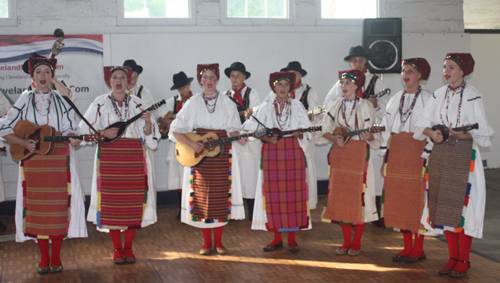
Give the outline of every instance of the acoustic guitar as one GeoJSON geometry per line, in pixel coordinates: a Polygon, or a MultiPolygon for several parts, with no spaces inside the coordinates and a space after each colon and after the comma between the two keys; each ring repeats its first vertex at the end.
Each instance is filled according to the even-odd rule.
{"type": "Polygon", "coordinates": [[[106,128],[106,129],[113,128],[118,128],[118,132],[116,137],[112,139],[108,138],[104,138],[104,143],[110,143],[118,139],[124,134],[127,127],[129,125],[134,122],[142,116],[142,114],[146,112],[146,111],[150,111],[155,110],[166,103],[164,99],[154,104],[145,110],[126,121],[121,121],[114,123],[106,128]]]}
{"type": "Polygon", "coordinates": [[[268,133],[268,129],[262,128],[253,133],[247,134],[221,139],[216,133],[210,132],[202,136],[194,133],[187,133],[186,135],[191,141],[199,143],[203,145],[203,150],[200,152],[196,152],[189,146],[181,142],[177,141],[175,151],[177,159],[181,165],[191,167],[198,165],[207,157],[218,157],[223,151],[223,145],[232,141],[238,140],[244,137],[260,137],[268,133]]]}
{"type": "MultiPolygon", "coordinates": [[[[167,124],[166,123],[164,124],[159,123],[158,125],[159,127],[159,131],[161,135],[161,138],[164,139],[168,138],[168,135],[170,126],[167,124]]],[[[173,121],[176,117],[176,115],[169,111],[162,119],[166,122],[170,121],[169,120],[173,121]]]]}
{"type": "MultiPolygon", "coordinates": [[[[343,137],[344,139],[344,146],[348,144],[352,138],[353,136],[358,135],[364,132],[376,133],[380,132],[385,131],[385,126],[377,125],[373,125],[373,126],[369,128],[356,131],[350,131],[345,127],[340,126],[334,129],[333,133],[331,134],[335,135],[339,135],[343,137]]],[[[337,145],[336,143],[333,144],[337,145]]]]}
{"type": "MultiPolygon", "coordinates": [[[[278,141],[279,140],[284,136],[293,134],[295,132],[311,132],[320,131],[322,130],[322,126],[314,126],[316,127],[311,127],[303,129],[290,130],[286,131],[281,131],[280,129],[276,128],[270,129],[267,134],[270,137],[277,136],[278,141]]],[[[263,142],[267,142],[265,141],[263,140],[263,142]]]]}
{"type": "Polygon", "coordinates": [[[15,135],[24,140],[30,139],[36,141],[35,151],[31,152],[22,146],[17,144],[11,143],[10,146],[10,152],[13,159],[18,160],[26,160],[35,155],[36,154],[43,154],[45,155],[50,154],[55,150],[55,145],[53,142],[69,141],[69,138],[83,140],[87,142],[101,141],[102,137],[98,135],[63,136],[56,136],[56,130],[48,125],[37,126],[26,120],[22,120],[18,122],[14,128],[15,135]]]}
{"type": "MultiPolygon", "coordinates": [[[[449,128],[443,125],[436,125],[432,127],[432,130],[440,130],[442,134],[443,138],[443,140],[441,143],[448,140],[449,136],[449,128]]],[[[460,127],[452,128],[453,131],[460,131],[467,132],[474,129],[478,129],[479,128],[478,123],[474,123],[476,124],[470,124],[460,127]]],[[[431,137],[432,142],[437,143],[432,139],[431,137]]]]}

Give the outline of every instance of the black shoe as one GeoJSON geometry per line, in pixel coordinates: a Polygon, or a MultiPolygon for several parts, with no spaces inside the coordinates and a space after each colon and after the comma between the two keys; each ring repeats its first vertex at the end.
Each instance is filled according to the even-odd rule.
{"type": "Polygon", "coordinates": [[[176,217],[178,219],[182,218],[181,217],[182,197],[182,192],[178,190],[178,195],[179,207],[179,211],[176,217]]]}
{"type": "Polygon", "coordinates": [[[253,199],[246,199],[247,203],[247,207],[248,211],[249,219],[251,221],[253,220],[253,216],[254,206],[255,200],[253,199]]]}

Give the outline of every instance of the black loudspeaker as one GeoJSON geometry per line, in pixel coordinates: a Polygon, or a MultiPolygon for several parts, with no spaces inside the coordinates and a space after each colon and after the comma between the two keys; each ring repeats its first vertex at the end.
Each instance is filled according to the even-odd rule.
{"type": "Polygon", "coordinates": [[[367,64],[367,68],[373,73],[399,73],[401,69],[400,65],[402,58],[402,18],[378,18],[376,19],[364,19],[363,26],[363,46],[369,53],[371,57],[367,64]]]}

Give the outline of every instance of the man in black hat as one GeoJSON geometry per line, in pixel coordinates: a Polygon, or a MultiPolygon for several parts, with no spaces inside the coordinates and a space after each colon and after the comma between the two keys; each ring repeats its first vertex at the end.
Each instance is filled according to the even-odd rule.
{"type": "MultiPolygon", "coordinates": [[[[72,90],[66,86],[64,82],[59,81],[58,77],[54,75],[51,81],[51,88],[54,90],[58,90],[61,95],[69,97],[73,102],[76,98],[72,90]]],[[[26,74],[30,74],[29,71],[28,63],[29,57],[23,64],[23,70],[26,74]]],[[[41,55],[36,52],[35,52],[30,55],[30,57],[46,58],[47,57],[41,55]]],[[[33,81],[27,89],[27,91],[30,91],[34,89],[34,83],[33,81]]]]}
{"type": "MultiPolygon", "coordinates": [[[[303,69],[300,62],[296,61],[290,61],[286,67],[281,69],[280,71],[284,71],[293,72],[295,75],[295,86],[291,86],[290,98],[298,100],[303,104],[306,110],[311,110],[315,107],[321,106],[319,98],[315,90],[308,85],[302,82],[302,78],[307,75],[307,71],[303,69]]],[[[310,209],[316,209],[317,201],[317,184],[315,164],[315,153],[314,136],[313,136],[309,146],[305,153],[307,165],[307,179],[309,191],[309,205],[310,209]]],[[[276,96],[272,90],[266,98],[266,100],[273,100],[276,96]]],[[[314,120],[319,120],[319,116],[309,116],[314,125],[314,120]]]]}
{"type": "MultiPolygon", "coordinates": [[[[238,161],[241,174],[242,194],[247,203],[249,220],[253,220],[253,208],[259,170],[261,147],[261,141],[257,139],[248,142],[244,145],[237,143],[233,143],[234,154],[239,155],[238,161]]],[[[252,75],[246,69],[245,65],[240,62],[233,62],[225,71],[226,76],[231,80],[232,88],[224,93],[230,97],[237,106],[242,124],[253,114],[252,109],[260,104],[260,98],[256,90],[247,86],[244,81],[252,75]]]]}
{"type": "MultiPolygon", "coordinates": [[[[155,103],[154,99],[151,94],[149,90],[142,85],[137,83],[139,76],[143,71],[143,67],[137,64],[135,60],[129,59],[124,61],[123,66],[128,66],[133,70],[131,79],[128,83],[127,88],[132,96],[134,95],[140,98],[144,103],[145,108],[149,107],[155,103]]],[[[158,111],[155,110],[151,112],[152,117],[156,120],[158,119],[158,111]]]]}
{"type": "MultiPolygon", "coordinates": [[[[349,55],[343,59],[348,62],[352,69],[358,70],[364,72],[366,80],[365,81],[365,85],[358,96],[365,99],[369,99],[373,104],[378,120],[376,123],[380,123],[384,115],[386,106],[391,96],[388,94],[378,99],[374,98],[370,98],[370,96],[379,92],[386,87],[384,85],[377,75],[371,74],[365,65],[370,58],[369,53],[361,46],[350,47],[349,55]]],[[[383,158],[378,153],[379,149],[375,150],[371,150],[370,158],[374,168],[376,200],[377,210],[380,217],[381,199],[384,179],[380,170],[383,164],[383,158]]],[[[327,106],[331,102],[342,96],[339,80],[330,90],[325,99],[325,105],[327,106]]],[[[380,227],[380,220],[373,222],[380,227]]]]}
{"type": "MultiPolygon", "coordinates": [[[[162,127],[166,126],[168,129],[173,120],[169,118],[172,115],[176,115],[181,110],[183,106],[193,95],[190,89],[193,78],[189,77],[182,71],[173,75],[173,85],[169,90],[178,90],[179,94],[172,97],[167,100],[165,105],[164,105],[157,110],[161,118],[158,118],[158,122],[162,127]]],[[[167,190],[178,190],[179,208],[179,212],[176,219],[180,219],[180,213],[182,193],[183,166],[178,162],[175,153],[175,143],[171,143],[167,151],[167,157],[166,161],[168,165],[168,171],[167,190]]],[[[166,135],[162,135],[162,138],[166,138],[166,135]]]]}
{"type": "MultiPolygon", "coordinates": [[[[390,95],[386,95],[378,99],[369,97],[379,92],[386,87],[385,86],[378,76],[370,73],[366,66],[367,61],[370,59],[369,53],[361,46],[350,47],[349,55],[343,59],[348,62],[352,69],[362,71],[365,75],[365,85],[358,96],[365,99],[369,99],[373,105],[378,118],[381,120],[383,117],[388,100],[389,102],[390,95]]],[[[330,90],[325,99],[324,105],[327,106],[331,102],[342,96],[339,80],[330,90]]]]}

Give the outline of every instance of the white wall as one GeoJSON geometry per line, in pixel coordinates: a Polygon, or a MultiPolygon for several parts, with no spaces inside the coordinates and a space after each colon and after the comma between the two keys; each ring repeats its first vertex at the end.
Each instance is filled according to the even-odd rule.
{"type": "Polygon", "coordinates": [[[471,34],[471,53],[474,57],[475,61],[475,68],[470,78],[466,78],[467,82],[472,84],[482,93],[484,100],[486,113],[488,121],[495,131],[491,141],[491,146],[488,148],[482,148],[481,152],[483,160],[487,160],[488,168],[496,168],[500,167],[500,140],[497,135],[500,133],[500,113],[499,109],[500,103],[498,72],[497,70],[500,65],[500,49],[497,47],[500,46],[500,34],[471,34]]]}

